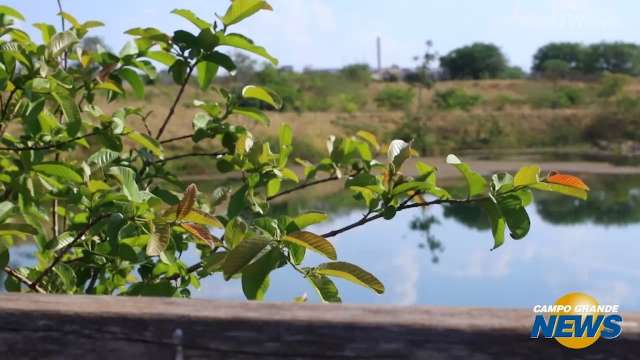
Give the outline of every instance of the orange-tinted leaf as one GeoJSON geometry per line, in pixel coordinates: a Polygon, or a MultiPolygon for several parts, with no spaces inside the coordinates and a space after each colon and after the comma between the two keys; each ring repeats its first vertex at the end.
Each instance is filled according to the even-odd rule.
{"type": "Polygon", "coordinates": [[[552,172],[548,178],[547,177],[547,182],[555,184],[563,185],[583,190],[587,191],[591,189],[579,178],[575,176],[571,175],[563,174],[555,172],[552,172]]]}
{"type": "Polygon", "coordinates": [[[195,184],[190,184],[187,188],[184,193],[183,197],[177,207],[176,214],[177,219],[180,220],[186,216],[192,209],[196,198],[197,188],[195,184]]]}
{"type": "Polygon", "coordinates": [[[184,223],[180,225],[184,228],[184,229],[190,233],[198,239],[204,241],[208,246],[214,247],[222,242],[211,234],[209,232],[205,227],[195,224],[184,223]]]}

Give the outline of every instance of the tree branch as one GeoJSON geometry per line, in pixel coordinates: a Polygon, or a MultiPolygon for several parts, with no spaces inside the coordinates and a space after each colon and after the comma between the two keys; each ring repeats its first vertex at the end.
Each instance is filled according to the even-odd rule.
{"type": "Polygon", "coordinates": [[[110,214],[103,214],[91,222],[86,225],[76,236],[72,241],[63,248],[58,253],[52,262],[36,279],[30,286],[33,289],[46,277],[61,260],[66,254],[78,241],[82,239],[87,232],[100,221],[110,216],[110,214]]]}
{"type": "Polygon", "coordinates": [[[39,293],[46,294],[46,293],[47,292],[37,285],[35,285],[27,278],[13,269],[12,269],[7,266],[3,270],[10,276],[29,287],[31,289],[39,293]]]}
{"type": "Polygon", "coordinates": [[[191,134],[187,135],[183,135],[178,137],[172,138],[165,140],[160,141],[160,144],[165,144],[173,142],[187,139],[191,139],[193,135],[191,134]]]}
{"type": "Polygon", "coordinates": [[[37,145],[32,146],[18,147],[0,147],[0,151],[14,151],[19,152],[23,151],[40,150],[47,150],[56,148],[60,146],[72,143],[78,140],[97,135],[97,133],[94,132],[79,136],[78,136],[68,140],[62,142],[44,145],[37,146],[37,145]]]}
{"type": "Polygon", "coordinates": [[[222,156],[227,154],[227,152],[221,152],[203,153],[199,153],[193,152],[195,153],[190,153],[178,155],[155,161],[152,163],[165,163],[170,161],[177,160],[189,157],[215,157],[222,156]]]}
{"type": "Polygon", "coordinates": [[[302,184],[274,195],[266,198],[268,199],[266,200],[270,201],[282,196],[310,187],[316,185],[332,181],[338,180],[340,178],[336,175],[329,176],[330,177],[305,183],[302,184]]]}
{"type": "Polygon", "coordinates": [[[188,71],[184,80],[174,101],[163,123],[156,136],[156,138],[158,141],[163,134],[169,122],[173,116],[176,108],[183,94],[188,83],[195,68],[193,64],[189,66],[188,71]]]}

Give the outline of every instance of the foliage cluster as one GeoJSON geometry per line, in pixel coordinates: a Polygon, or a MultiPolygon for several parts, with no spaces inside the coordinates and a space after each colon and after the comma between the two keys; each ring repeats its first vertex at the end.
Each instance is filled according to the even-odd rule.
{"type": "Polygon", "coordinates": [[[467,193],[457,198],[437,184],[437,168],[417,161],[415,176],[410,176],[405,163],[415,154],[410,141],[394,140],[383,146],[370,131],[361,130],[351,136],[328,139],[325,157],[316,163],[291,158],[294,140],[291,128],[284,123],[275,142],[255,137],[248,128],[232,123],[231,116],[243,116],[265,126],[270,122],[262,107],[281,108],[284,102],[272,89],[249,84],[237,92],[221,87],[213,87],[218,96],[193,102],[199,111],[192,119],[192,134],[175,138],[163,136],[193,75],[202,91],[209,88],[221,67],[232,73],[238,66],[224,50],[242,50],[261,56],[277,66],[277,59],[244,35],[229,31],[239,22],[271,6],[263,0],[234,0],[223,15],[212,23],[183,8],[172,11],[195,26],[195,33],[179,29],[170,35],[154,28],[133,28],[126,33],[133,37],[117,54],[102,48],[90,53],[77,45],[94,27],[104,25],[97,21],[81,22],[61,9],[62,29],[44,23],[34,24],[41,32],[43,42],[35,42],[14,23],[25,19],[17,10],[0,5],[0,83],[1,93],[0,122],[0,266],[8,276],[4,286],[10,291],[188,297],[204,277],[220,276],[226,280],[238,279],[247,299],[262,299],[269,287],[269,273],[286,266],[299,273],[326,303],[342,300],[332,278],[342,278],[381,294],[385,287],[375,276],[358,266],[339,259],[331,238],[378,219],[392,219],[400,211],[443,204],[478,205],[490,219],[495,249],[504,244],[507,228],[513,239],[522,239],[531,229],[526,207],[532,202],[532,190],[549,191],[584,199],[589,189],[580,179],[566,174],[544,173],[536,165],[524,167],[515,174],[497,174],[487,180],[454,155],[446,157],[467,182],[467,193]],[[309,226],[326,221],[330,215],[313,210],[286,217],[273,212],[273,203],[279,197],[330,181],[340,181],[368,211],[356,222],[323,234],[311,233],[309,226]],[[142,76],[157,77],[153,61],[166,65],[179,89],[158,129],[149,128],[146,109],[125,107],[105,113],[95,102],[101,98],[116,103],[129,94],[143,99],[146,88],[142,76]],[[217,172],[234,175],[237,181],[205,194],[170,171],[166,164],[195,156],[215,159],[217,172]],[[11,263],[12,245],[21,238],[36,244],[34,266],[16,266],[11,263]],[[206,153],[166,154],[165,145],[179,141],[199,143],[207,138],[215,143],[206,153]],[[313,251],[328,259],[321,264],[309,264],[305,252],[313,251]],[[187,250],[199,254],[199,261],[188,265],[182,257],[187,250]],[[81,149],[90,154],[84,159],[76,156],[81,149]],[[134,123],[142,123],[143,131],[136,130],[134,123]]]}
{"type": "Polygon", "coordinates": [[[482,97],[477,94],[471,94],[460,88],[451,88],[445,90],[435,91],[433,98],[433,102],[437,108],[445,110],[451,110],[455,109],[468,110],[477,105],[482,101],[482,97]]]}
{"type": "Polygon", "coordinates": [[[381,90],[380,90],[374,99],[377,106],[382,109],[391,110],[407,110],[412,103],[415,95],[413,88],[406,88],[391,86],[386,86],[381,90]]]}

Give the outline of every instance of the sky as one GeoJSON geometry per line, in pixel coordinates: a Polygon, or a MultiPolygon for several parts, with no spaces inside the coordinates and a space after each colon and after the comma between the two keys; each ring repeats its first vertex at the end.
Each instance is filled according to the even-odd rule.
{"type": "MultiPolygon", "coordinates": [[[[231,30],[247,35],[279,59],[281,65],[290,65],[298,69],[309,67],[318,69],[335,68],[354,63],[376,64],[375,37],[382,37],[382,66],[398,65],[412,68],[415,64],[413,58],[424,53],[426,40],[432,40],[436,51],[442,55],[458,47],[475,42],[492,42],[499,46],[512,64],[529,70],[532,57],[538,47],[552,41],[574,41],[588,43],[603,41],[619,41],[640,42],[640,32],[637,28],[640,2],[636,0],[439,0],[271,0],[274,12],[262,12],[235,26],[231,30]]],[[[98,1],[63,0],[63,8],[81,21],[101,20],[108,26],[95,30],[93,34],[102,37],[111,48],[117,51],[129,39],[123,32],[130,28],[140,26],[153,26],[170,33],[179,28],[190,29],[193,25],[170,13],[175,7],[190,9],[206,20],[213,20],[215,13],[224,14],[229,0],[185,0],[181,1],[157,0],[120,0],[98,1]]],[[[22,12],[28,20],[20,26],[38,39],[40,34],[30,25],[37,22],[59,23],[56,0],[5,0],[4,3],[22,12]]]]}

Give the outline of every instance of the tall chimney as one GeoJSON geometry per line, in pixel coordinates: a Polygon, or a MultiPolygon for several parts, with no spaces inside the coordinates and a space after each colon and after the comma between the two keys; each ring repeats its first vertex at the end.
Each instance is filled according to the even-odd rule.
{"type": "Polygon", "coordinates": [[[377,69],[379,73],[382,69],[381,58],[381,40],[379,36],[377,38],[377,69]]]}

